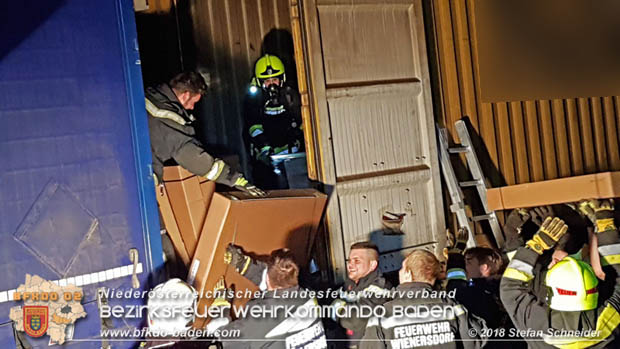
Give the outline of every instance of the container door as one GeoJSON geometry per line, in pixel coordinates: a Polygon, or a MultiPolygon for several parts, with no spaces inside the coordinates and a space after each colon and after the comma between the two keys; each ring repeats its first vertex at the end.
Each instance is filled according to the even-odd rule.
{"type": "Polygon", "coordinates": [[[444,223],[434,123],[421,2],[413,0],[306,0],[293,2],[293,24],[299,16],[301,28],[295,39],[305,58],[310,92],[306,97],[313,114],[312,120],[304,120],[311,127],[316,153],[308,168],[317,168],[317,178],[334,190],[327,210],[334,266],[337,278],[345,273],[345,260],[350,245],[356,241],[371,240],[378,244],[381,251],[381,267],[385,272],[399,269],[404,254],[416,247],[438,248],[436,242],[444,230],[444,223]],[[403,235],[393,235],[394,231],[401,231],[403,235]]]}

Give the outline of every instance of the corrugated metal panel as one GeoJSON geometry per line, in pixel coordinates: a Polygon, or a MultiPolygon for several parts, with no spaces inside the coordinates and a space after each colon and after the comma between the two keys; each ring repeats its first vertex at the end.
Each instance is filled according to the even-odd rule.
{"type": "Polygon", "coordinates": [[[428,205],[428,199],[432,194],[431,170],[427,168],[422,170],[376,177],[345,182],[338,186],[338,195],[342,208],[342,222],[345,248],[355,242],[367,240],[383,230],[382,217],[386,211],[396,213],[406,213],[401,230],[406,234],[399,238],[399,245],[391,246],[386,250],[395,250],[424,244],[435,240],[433,233],[433,208],[428,205]]]}
{"type": "Polygon", "coordinates": [[[492,186],[497,186],[531,182],[620,169],[620,157],[618,145],[620,114],[617,96],[581,98],[557,100],[518,101],[507,103],[481,103],[477,68],[478,56],[476,50],[476,31],[473,0],[433,0],[432,5],[436,38],[438,72],[440,76],[441,108],[440,119],[454,136],[454,122],[465,116],[469,117],[472,125],[479,134],[489,156],[481,156],[482,166],[492,186]]]}
{"type": "Polygon", "coordinates": [[[385,171],[423,165],[430,166],[430,155],[426,146],[425,119],[418,114],[425,115],[424,103],[421,97],[422,89],[421,82],[348,88],[329,89],[327,94],[333,138],[334,151],[336,166],[336,174],[339,178],[380,171],[385,171]]]}
{"type": "Polygon", "coordinates": [[[333,255],[332,260],[337,278],[345,272],[345,259],[351,243],[369,239],[378,243],[382,257],[382,270],[394,270],[399,268],[404,251],[413,246],[425,245],[439,249],[444,226],[432,109],[421,3],[420,1],[404,0],[371,1],[367,0],[310,0],[302,2],[305,45],[314,115],[313,125],[319,150],[319,180],[335,188],[326,213],[333,255]],[[405,235],[386,236],[381,217],[387,212],[406,213],[402,228],[405,235]]]}
{"type": "Polygon", "coordinates": [[[197,56],[196,61],[198,65],[208,68],[211,73],[214,88],[210,91],[197,114],[201,115],[205,140],[209,145],[219,147],[222,152],[242,154],[242,163],[245,162],[246,153],[242,138],[243,116],[243,99],[252,76],[254,62],[259,58],[265,45],[274,53],[279,54],[286,66],[287,80],[296,87],[296,77],[288,0],[192,0],[189,5],[197,56]]]}
{"type": "Polygon", "coordinates": [[[416,39],[412,38],[411,17],[414,15],[410,4],[377,3],[352,6],[348,5],[326,5],[318,6],[322,32],[331,34],[322,36],[325,66],[325,76],[327,85],[360,81],[371,81],[410,78],[418,77],[420,72],[416,72],[415,47],[416,39]],[[386,53],[399,52],[395,55],[390,55],[390,60],[386,61],[386,53]],[[380,20],[382,25],[368,25],[380,20]],[[368,54],[368,49],[380,54],[368,54]]]}

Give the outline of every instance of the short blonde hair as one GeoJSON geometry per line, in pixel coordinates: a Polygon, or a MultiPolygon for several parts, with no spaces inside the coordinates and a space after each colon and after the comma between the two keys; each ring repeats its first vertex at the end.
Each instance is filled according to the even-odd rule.
{"type": "Polygon", "coordinates": [[[417,249],[413,251],[406,257],[405,262],[406,269],[411,272],[412,280],[420,282],[431,282],[438,278],[441,271],[441,264],[434,254],[426,250],[421,249],[417,249]]]}

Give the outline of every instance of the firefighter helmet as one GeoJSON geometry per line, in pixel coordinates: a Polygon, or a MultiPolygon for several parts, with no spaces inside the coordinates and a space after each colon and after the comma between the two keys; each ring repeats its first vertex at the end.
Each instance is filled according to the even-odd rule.
{"type": "Polygon", "coordinates": [[[279,78],[281,81],[281,83],[285,81],[285,69],[284,65],[280,59],[276,56],[268,54],[266,54],[256,61],[255,68],[255,77],[262,83],[265,79],[272,78],[279,78]]]}
{"type": "Polygon", "coordinates": [[[596,309],[598,301],[598,289],[597,291],[598,280],[592,268],[588,263],[569,257],[565,257],[564,259],[555,264],[552,268],[548,270],[545,281],[549,288],[550,302],[550,308],[555,310],[564,311],[580,311],[596,309]]]}
{"type": "Polygon", "coordinates": [[[165,336],[177,336],[186,330],[190,329],[195,319],[195,308],[197,300],[197,292],[192,286],[176,277],[156,286],[150,293],[147,305],[148,311],[148,325],[149,329],[154,335],[165,336]]]}

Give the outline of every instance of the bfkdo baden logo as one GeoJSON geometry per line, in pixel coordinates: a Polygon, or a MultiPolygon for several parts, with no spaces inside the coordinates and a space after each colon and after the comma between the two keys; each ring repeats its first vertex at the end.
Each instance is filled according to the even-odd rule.
{"type": "Polygon", "coordinates": [[[29,336],[34,337],[39,337],[43,336],[46,332],[48,328],[48,313],[49,311],[48,306],[24,306],[23,308],[24,330],[29,336]]]}

